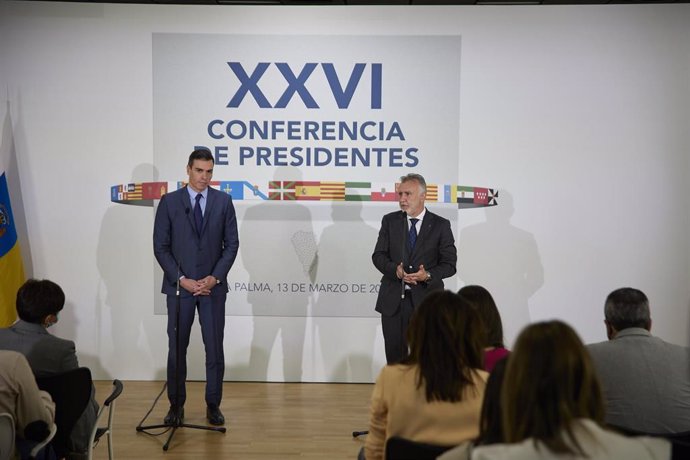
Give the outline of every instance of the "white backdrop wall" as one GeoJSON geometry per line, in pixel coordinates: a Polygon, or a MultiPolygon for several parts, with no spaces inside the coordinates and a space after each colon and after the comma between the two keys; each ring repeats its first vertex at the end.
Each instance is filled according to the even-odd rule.
{"type": "MultiPolygon", "coordinates": [[[[638,5],[503,7],[243,7],[22,3],[0,3],[0,89],[1,151],[14,157],[19,175],[12,188],[14,203],[22,203],[23,215],[18,224],[26,263],[34,277],[53,279],[64,287],[68,300],[54,333],[75,340],[81,363],[92,368],[96,378],[163,379],[166,353],[165,316],[152,314],[155,297],[151,236],[153,208],[117,205],[108,201],[110,184],[158,180],[153,157],[152,33],[320,35],[460,35],[461,39],[459,184],[498,186],[503,194],[496,208],[457,211],[458,275],[449,285],[484,284],[497,297],[509,345],[524,324],[543,319],[560,317],[574,326],[586,342],[604,340],[603,301],[610,290],[626,285],[641,288],[651,299],[655,333],[672,342],[689,345],[690,330],[690,5],[638,5]]],[[[378,318],[228,316],[226,332],[227,380],[372,381],[385,360],[378,318]]],[[[197,328],[189,351],[191,378],[203,379],[203,351],[197,328]]],[[[179,176],[183,179],[188,146],[181,146],[179,176]]],[[[375,207],[381,215],[396,205],[375,207]]],[[[333,223],[326,219],[315,227],[322,229],[333,223]]],[[[369,258],[361,261],[363,270],[370,270],[369,258]]]]}

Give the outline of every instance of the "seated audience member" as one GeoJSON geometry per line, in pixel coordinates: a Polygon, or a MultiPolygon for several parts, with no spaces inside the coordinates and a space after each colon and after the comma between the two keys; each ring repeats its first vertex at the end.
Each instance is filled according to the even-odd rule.
{"type": "Polygon", "coordinates": [[[482,368],[482,336],[483,331],[477,311],[463,298],[449,291],[438,291],[428,295],[414,312],[408,330],[408,342],[410,346],[410,355],[402,363],[385,366],[377,379],[372,395],[370,427],[365,446],[366,460],[378,460],[384,458],[384,446],[387,439],[395,435],[416,442],[452,446],[474,438],[478,435],[481,405],[488,375],[482,368]]]}
{"type": "Polygon", "coordinates": [[[481,411],[479,436],[473,441],[463,443],[439,456],[437,460],[470,460],[473,447],[481,445],[488,445],[502,442],[503,438],[503,434],[501,414],[501,402],[500,398],[502,385],[504,380],[507,358],[498,361],[495,365],[488,379],[481,411]]]}
{"type": "MultiPolygon", "coordinates": [[[[58,321],[58,314],[64,308],[65,296],[61,288],[53,281],[30,279],[21,286],[17,294],[16,306],[19,320],[9,328],[0,329],[0,349],[17,351],[25,355],[35,376],[40,377],[62,373],[79,367],[74,342],[56,337],[46,330],[58,321]]],[[[94,399],[96,390],[92,389],[91,399],[72,432],[70,438],[75,456],[86,453],[91,432],[97,416],[98,406],[94,399]]]]}
{"type": "Polygon", "coordinates": [[[484,368],[487,372],[491,372],[496,362],[507,356],[509,352],[504,345],[503,330],[501,318],[500,314],[492,296],[484,287],[477,285],[469,285],[460,289],[459,294],[464,297],[476,306],[483,323],[486,330],[486,341],[484,345],[484,368]]]}
{"type": "Polygon", "coordinates": [[[15,421],[16,433],[20,439],[26,439],[34,441],[44,439],[53,423],[55,411],[55,406],[49,394],[38,389],[35,378],[25,357],[21,354],[14,351],[0,350],[0,413],[9,413],[15,421]]]}
{"type": "Polygon", "coordinates": [[[503,443],[480,446],[474,449],[471,456],[472,460],[506,459],[588,459],[592,460],[627,459],[670,459],[671,445],[667,440],[647,437],[628,438],[603,427],[604,411],[601,390],[589,354],[573,329],[561,321],[551,321],[530,325],[522,331],[509,358],[501,392],[501,415],[503,443]]]}
{"type": "Polygon", "coordinates": [[[643,292],[632,288],[622,288],[614,291],[607,297],[604,309],[608,341],[591,345],[588,348],[603,387],[607,424],[646,433],[665,434],[690,430],[690,349],[665,342],[661,339],[650,334],[652,324],[648,299],[643,292]]]}

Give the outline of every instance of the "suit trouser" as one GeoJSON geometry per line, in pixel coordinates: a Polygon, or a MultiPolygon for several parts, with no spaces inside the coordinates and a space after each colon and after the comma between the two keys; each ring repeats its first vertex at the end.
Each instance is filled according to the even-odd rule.
{"type": "Polygon", "coordinates": [[[409,293],[401,300],[400,307],[393,316],[388,316],[382,315],[381,317],[387,363],[392,364],[397,363],[408,356],[409,353],[407,339],[407,331],[410,319],[414,310],[410,293],[409,293]]]}
{"type": "Polygon", "coordinates": [[[182,407],[186,400],[187,352],[195,311],[198,311],[206,358],[206,384],[205,399],[207,404],[220,405],[222,394],[222,390],[225,365],[223,345],[225,317],[225,303],[227,294],[222,295],[187,297],[180,297],[180,320],[179,333],[180,365],[178,386],[175,390],[176,342],[175,328],[177,296],[171,295],[167,296],[168,322],[167,329],[169,350],[168,354],[167,371],[168,397],[172,406],[176,403],[176,397],[179,397],[179,403],[182,407]]]}

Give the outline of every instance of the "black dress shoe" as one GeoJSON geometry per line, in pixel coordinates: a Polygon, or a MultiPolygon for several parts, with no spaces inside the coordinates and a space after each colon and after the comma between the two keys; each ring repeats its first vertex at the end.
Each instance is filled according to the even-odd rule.
{"type": "Polygon", "coordinates": [[[172,406],[171,406],[167,414],[164,418],[164,423],[167,425],[174,425],[177,419],[179,418],[179,423],[182,423],[184,420],[184,407],[178,409],[172,406]]]}
{"type": "Polygon", "coordinates": [[[225,419],[223,415],[218,406],[214,405],[207,405],[207,416],[208,422],[212,425],[216,425],[216,426],[225,424],[225,419]]]}

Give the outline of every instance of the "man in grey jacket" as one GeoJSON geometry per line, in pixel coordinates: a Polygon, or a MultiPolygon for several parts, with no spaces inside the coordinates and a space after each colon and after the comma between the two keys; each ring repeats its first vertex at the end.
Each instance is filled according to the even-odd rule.
{"type": "MultiPolygon", "coordinates": [[[[18,290],[16,306],[19,320],[8,328],[0,329],[0,349],[16,351],[25,355],[35,376],[40,377],[59,374],[79,367],[74,341],[59,338],[49,333],[46,329],[58,321],[58,314],[64,308],[65,296],[60,286],[51,281],[30,279],[18,290]]],[[[90,435],[98,414],[98,405],[94,398],[95,392],[93,387],[89,403],[74,427],[70,437],[73,453],[69,456],[77,458],[87,452],[90,435]]]]}
{"type": "Polygon", "coordinates": [[[653,434],[663,434],[690,431],[690,349],[669,343],[651,335],[651,319],[648,299],[644,293],[636,289],[626,287],[613,291],[607,298],[605,304],[605,319],[608,341],[587,346],[591,355],[602,384],[605,398],[607,423],[626,429],[653,434]]]}

